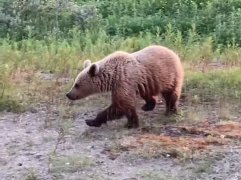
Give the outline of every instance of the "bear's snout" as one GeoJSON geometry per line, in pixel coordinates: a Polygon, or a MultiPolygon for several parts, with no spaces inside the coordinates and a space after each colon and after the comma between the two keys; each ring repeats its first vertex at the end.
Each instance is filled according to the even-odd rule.
{"type": "Polygon", "coordinates": [[[71,100],[75,100],[75,99],[70,93],[66,93],[67,98],[71,100]]]}

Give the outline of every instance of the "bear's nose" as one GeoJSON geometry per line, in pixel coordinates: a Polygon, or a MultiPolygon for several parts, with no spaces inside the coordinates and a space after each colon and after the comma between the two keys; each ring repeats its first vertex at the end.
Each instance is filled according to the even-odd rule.
{"type": "Polygon", "coordinates": [[[67,98],[71,99],[70,98],[70,94],[68,93],[66,93],[67,98]]]}
{"type": "Polygon", "coordinates": [[[76,100],[76,96],[71,95],[71,93],[67,93],[66,95],[69,100],[76,100]]]}

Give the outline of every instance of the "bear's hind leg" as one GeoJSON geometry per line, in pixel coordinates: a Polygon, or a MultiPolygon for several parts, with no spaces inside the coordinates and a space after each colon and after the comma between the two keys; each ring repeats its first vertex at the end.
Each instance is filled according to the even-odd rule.
{"type": "Polygon", "coordinates": [[[117,108],[113,105],[110,105],[109,107],[102,111],[98,113],[95,119],[88,119],[86,120],[86,124],[89,126],[100,127],[102,124],[107,122],[108,121],[116,119],[119,119],[124,116],[124,113],[117,108]]]}
{"type": "Polygon", "coordinates": [[[165,115],[176,114],[177,112],[177,102],[178,98],[175,92],[171,91],[166,91],[162,93],[164,99],[166,104],[166,110],[165,115]]]}
{"type": "Polygon", "coordinates": [[[144,98],[144,99],[146,103],[146,104],[143,105],[142,108],[143,111],[151,111],[155,108],[156,104],[156,100],[152,97],[150,98],[146,99],[148,98],[144,98]]]}

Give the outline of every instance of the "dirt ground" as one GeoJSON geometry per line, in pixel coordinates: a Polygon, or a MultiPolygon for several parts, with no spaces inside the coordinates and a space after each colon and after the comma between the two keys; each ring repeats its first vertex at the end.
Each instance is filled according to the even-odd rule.
{"type": "Polygon", "coordinates": [[[160,102],[153,112],[143,112],[140,107],[144,102],[140,100],[138,108],[141,126],[137,129],[124,129],[125,119],[109,122],[99,128],[88,127],[85,123],[85,119],[94,117],[97,113],[110,103],[109,95],[96,95],[77,102],[71,103],[65,99],[64,94],[59,94],[59,100],[54,103],[39,103],[25,112],[18,114],[7,112],[0,113],[0,174],[1,180],[33,180],[37,179],[46,180],[58,179],[75,180],[86,180],[91,179],[102,180],[159,180],[163,179],[184,180],[210,179],[221,180],[236,180],[241,179],[241,148],[240,144],[241,134],[241,112],[235,109],[235,114],[232,110],[221,112],[218,104],[202,104],[190,105],[183,99],[180,105],[181,116],[164,117],[164,105],[160,102]]]}

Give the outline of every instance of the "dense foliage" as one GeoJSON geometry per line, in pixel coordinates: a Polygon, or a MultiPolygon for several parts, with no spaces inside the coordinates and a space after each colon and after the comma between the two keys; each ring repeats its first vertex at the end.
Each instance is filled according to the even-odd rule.
{"type": "Polygon", "coordinates": [[[167,27],[171,27],[175,32],[179,32],[184,40],[188,39],[190,30],[194,30],[201,38],[206,37],[211,37],[216,45],[241,44],[241,0],[150,0],[114,0],[75,0],[0,0],[0,37],[4,38],[8,37],[17,41],[28,38],[36,39],[63,38],[73,39],[73,33],[79,32],[81,34],[88,32],[97,36],[100,31],[111,37],[124,38],[136,36],[142,33],[150,33],[154,36],[158,35],[162,36],[168,31],[167,27]]]}

